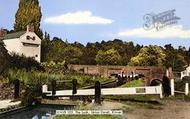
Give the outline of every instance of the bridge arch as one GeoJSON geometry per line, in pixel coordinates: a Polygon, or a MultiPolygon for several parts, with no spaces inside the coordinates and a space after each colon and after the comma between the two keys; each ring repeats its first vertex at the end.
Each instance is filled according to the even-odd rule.
{"type": "Polygon", "coordinates": [[[157,86],[161,84],[162,84],[162,80],[160,79],[152,79],[150,83],[150,86],[157,86]]]}

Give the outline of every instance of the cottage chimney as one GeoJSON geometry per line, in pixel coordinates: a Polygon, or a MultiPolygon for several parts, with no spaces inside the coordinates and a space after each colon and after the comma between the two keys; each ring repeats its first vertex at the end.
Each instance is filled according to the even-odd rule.
{"type": "Polygon", "coordinates": [[[27,32],[34,32],[34,27],[31,25],[27,25],[27,32]]]}
{"type": "Polygon", "coordinates": [[[3,39],[4,37],[7,33],[2,27],[0,30],[0,39],[3,39]]]}

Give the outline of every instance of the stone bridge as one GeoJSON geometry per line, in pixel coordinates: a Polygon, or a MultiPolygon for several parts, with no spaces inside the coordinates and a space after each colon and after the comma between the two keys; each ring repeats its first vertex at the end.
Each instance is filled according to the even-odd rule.
{"type": "Polygon", "coordinates": [[[144,76],[145,81],[145,85],[150,85],[154,79],[155,81],[153,82],[161,82],[163,77],[164,76],[168,76],[170,79],[173,75],[172,70],[170,67],[168,70],[164,67],[146,66],[133,66],[135,67],[129,66],[121,66],[105,65],[107,66],[99,65],[69,65],[69,69],[71,70],[78,71],[76,72],[92,75],[98,75],[102,76],[109,77],[115,74],[121,74],[123,71],[123,74],[127,76],[131,76],[133,73],[134,77],[136,74],[140,74],[144,76]]]}

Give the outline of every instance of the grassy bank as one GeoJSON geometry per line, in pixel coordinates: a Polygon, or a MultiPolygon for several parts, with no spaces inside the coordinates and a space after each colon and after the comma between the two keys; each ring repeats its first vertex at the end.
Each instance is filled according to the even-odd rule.
{"type": "Polygon", "coordinates": [[[140,80],[134,80],[126,83],[119,87],[125,88],[123,87],[139,87],[144,86],[144,80],[142,79],[138,79],[140,80]]]}
{"type": "MultiPolygon", "coordinates": [[[[76,73],[54,73],[50,73],[32,70],[30,71],[28,71],[24,69],[10,69],[7,73],[6,75],[6,79],[11,83],[12,83],[17,79],[19,79],[21,82],[22,92],[21,96],[23,100],[22,102],[24,105],[28,103],[30,103],[29,104],[33,102],[34,98],[41,96],[41,86],[44,84],[48,84],[49,88],[50,91],[51,89],[51,82],[52,80],[61,81],[67,80],[73,81],[71,80],[76,79],[78,84],[77,87],[78,88],[85,87],[83,86],[90,85],[94,85],[95,81],[98,81],[103,82],[109,80],[109,78],[103,78],[105,77],[87,75],[76,73]]],[[[65,84],[61,83],[57,83],[56,87],[58,91],[59,90],[68,89],[72,89],[72,83],[67,83],[65,84]]]]}
{"type": "Polygon", "coordinates": [[[74,73],[51,73],[35,71],[30,71],[15,69],[10,69],[7,74],[7,78],[8,78],[10,82],[16,80],[14,79],[18,79],[20,80],[25,84],[30,84],[35,81],[37,81],[39,83],[44,84],[51,83],[52,80],[58,80],[56,81],[65,80],[71,80],[76,79],[78,82],[78,88],[83,87],[87,85],[94,84],[95,81],[99,81],[102,82],[110,80],[109,78],[102,77],[98,76],[94,76],[82,74],[74,73]]]}

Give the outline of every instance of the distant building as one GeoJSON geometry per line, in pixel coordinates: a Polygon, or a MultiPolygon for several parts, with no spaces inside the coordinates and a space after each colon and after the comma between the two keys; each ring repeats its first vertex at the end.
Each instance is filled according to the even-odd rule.
{"type": "Polygon", "coordinates": [[[0,40],[4,40],[3,41],[5,45],[6,50],[7,49],[9,53],[15,53],[21,55],[23,54],[24,55],[27,57],[32,57],[39,62],[40,62],[41,56],[41,40],[34,32],[34,31],[33,27],[27,26],[27,30],[25,31],[21,31],[13,33],[8,34],[7,35],[5,31],[1,30],[0,33],[0,40]]]}
{"type": "Polygon", "coordinates": [[[181,72],[181,79],[185,76],[190,76],[190,66],[188,66],[185,70],[181,72]]]}

